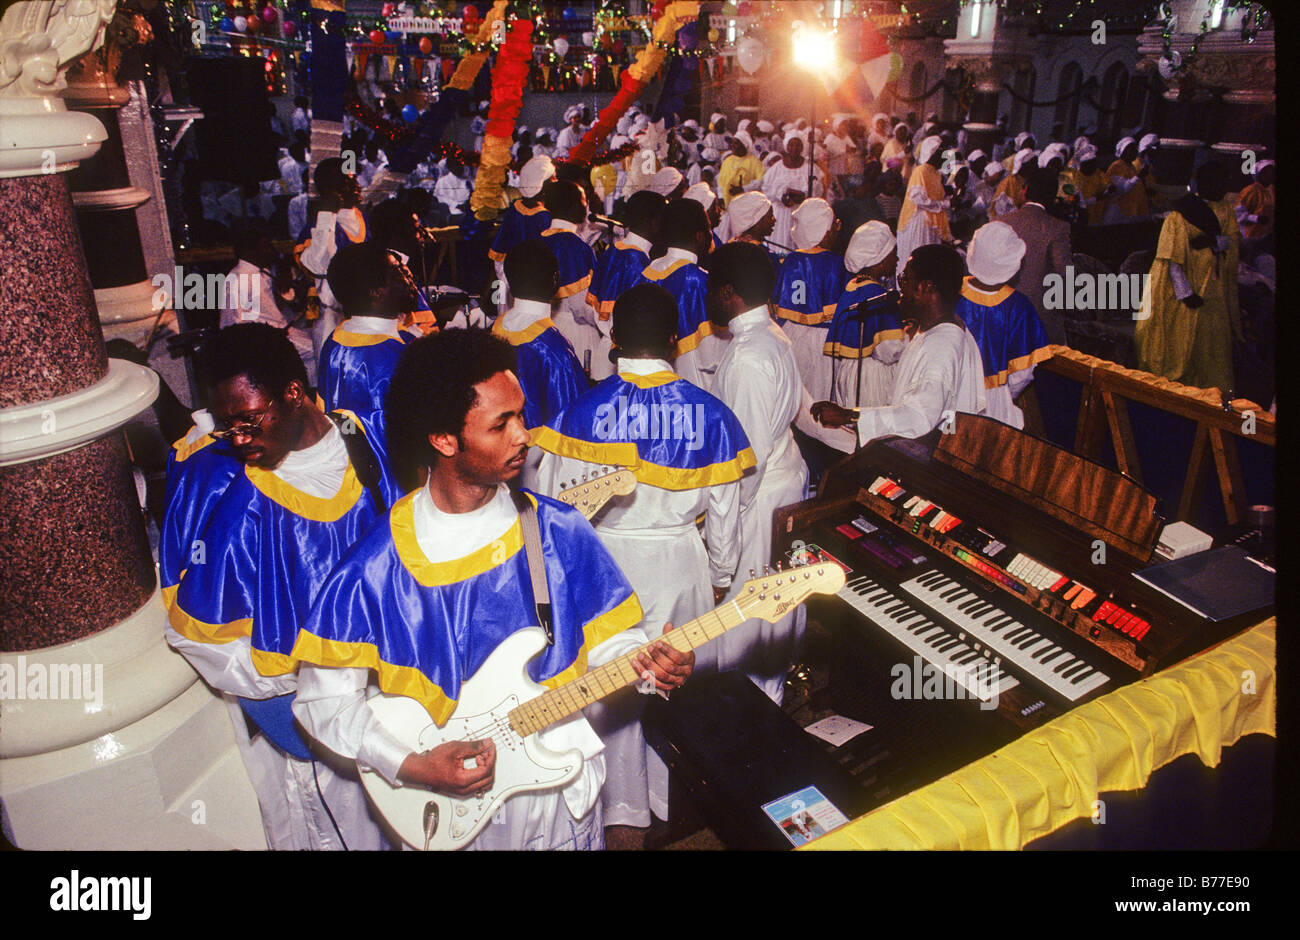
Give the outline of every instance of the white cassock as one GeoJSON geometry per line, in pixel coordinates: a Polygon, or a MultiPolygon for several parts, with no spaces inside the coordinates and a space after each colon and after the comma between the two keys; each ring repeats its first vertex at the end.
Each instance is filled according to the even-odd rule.
{"type": "MultiPolygon", "coordinates": [[[[584,759],[581,772],[566,788],[523,792],[506,801],[492,822],[465,848],[474,850],[599,849],[604,847],[603,822],[598,797],[606,775],[602,744],[580,713],[542,731],[537,739],[544,747],[558,752],[579,749],[584,759]]],[[[390,784],[398,785],[397,772],[410,751],[379,723],[366,701],[378,691],[369,681],[370,671],[363,668],[333,669],[302,663],[299,672],[299,692],[293,711],[308,732],[335,752],[381,774],[390,784]]],[[[512,527],[518,514],[504,484],[494,499],[481,509],[461,514],[446,514],[437,509],[427,488],[422,488],[413,503],[414,532],[421,550],[435,563],[451,562],[490,545],[512,527]]],[[[623,632],[590,651],[589,665],[598,666],[632,650],[645,639],[623,632]]]]}
{"type": "Polygon", "coordinates": [[[857,434],[862,444],[884,436],[895,435],[908,438],[917,438],[931,431],[957,412],[979,414],[984,412],[986,405],[982,359],[977,345],[968,330],[958,323],[944,322],[918,334],[908,341],[898,363],[890,404],[861,411],[857,424],[857,434]]]}
{"type": "MultiPolygon", "coordinates": [[[[268,848],[278,850],[381,850],[390,846],[373,818],[355,767],[322,754],[314,760],[301,760],[273,745],[264,734],[248,735],[243,712],[233,697],[264,699],[294,692],[299,678],[293,674],[271,677],[263,676],[252,663],[250,640],[246,635],[225,643],[200,643],[182,636],[168,624],[164,630],[166,641],[186,658],[207,683],[222,693],[236,728],[236,740],[259,802],[268,848]]],[[[272,472],[288,484],[318,499],[331,499],[342,488],[348,454],[340,433],[334,428],[320,442],[293,455],[272,472]]]]}
{"type": "Polygon", "coordinates": [[[845,407],[875,407],[890,404],[899,360],[907,344],[905,340],[885,339],[876,343],[870,355],[859,360],[851,358],[834,358],[832,363],[833,377],[832,401],[845,407]],[[862,372],[859,377],[859,364],[862,372]]]}
{"type": "MultiPolygon", "coordinates": [[[[809,473],[790,429],[809,400],[800,380],[788,337],[771,319],[766,304],[735,317],[730,324],[731,340],[716,373],[712,392],[737,415],[754,451],[758,465],[741,480],[741,551],[736,578],[727,599],[735,599],[752,569],[759,573],[771,560],[771,528],[774,511],[805,498],[809,473]]],[[[713,641],[697,655],[697,668],[744,671],[776,704],[782,702],[785,676],[794,662],[802,632],[803,606],[774,625],[763,620],[750,620],[713,641]]]]}
{"type": "MultiPolygon", "coordinates": [[[[641,482],[630,497],[617,497],[597,516],[596,533],[629,580],[646,615],[635,628],[645,642],[661,636],[665,622],[678,628],[714,608],[712,586],[729,587],[740,553],[740,481],[673,491],[641,482]],[[706,516],[703,542],[694,521],[701,515],[706,516]]],[[[627,688],[585,710],[604,743],[607,771],[602,803],[606,825],[650,826],[650,811],[661,819],[668,819],[668,771],[659,756],[645,744],[640,721],[644,698],[635,688],[627,688]]],[[[546,452],[538,472],[540,492],[553,496],[572,479],[601,473],[600,466],[546,452]]],[[[644,375],[673,370],[664,360],[619,359],[618,373],[644,375]]]]}
{"type": "Polygon", "coordinates": [[[337,213],[321,210],[317,215],[315,224],[310,236],[311,243],[303,251],[300,258],[302,266],[314,276],[321,313],[311,326],[311,333],[315,358],[319,359],[321,348],[342,319],[341,308],[329,287],[326,276],[330,262],[340,246],[336,244],[336,223],[351,239],[360,239],[365,229],[365,223],[360,209],[343,209],[337,213]]]}
{"type": "MultiPolygon", "coordinates": [[[[587,286],[571,295],[556,300],[552,319],[557,330],[570,342],[580,363],[593,381],[599,381],[613,374],[614,367],[608,355],[612,345],[610,321],[601,322],[596,311],[587,301],[587,286]]],[[[571,232],[581,237],[586,233],[576,224],[563,219],[552,219],[551,227],[571,232]]]]}
{"type": "Polygon", "coordinates": [[[931,199],[923,186],[914,185],[906,192],[906,198],[914,203],[917,208],[905,226],[897,235],[897,249],[898,266],[897,270],[900,275],[912,253],[917,247],[930,244],[938,244],[942,242],[942,232],[929,222],[928,212],[946,211],[948,207],[948,199],[931,199]]]}
{"type": "Polygon", "coordinates": [[[576,131],[571,125],[567,125],[559,131],[553,156],[557,161],[567,158],[571,150],[580,144],[586,132],[587,128],[580,125],[576,131]]]}
{"type": "MultiPolygon", "coordinates": [[[[793,247],[792,226],[794,208],[782,205],[782,198],[787,190],[802,192],[807,196],[824,196],[824,186],[820,169],[814,173],[813,192],[809,193],[809,165],[806,158],[799,168],[790,168],[780,159],[766,169],[761,181],[761,190],[771,199],[775,220],[775,226],[769,238],[776,245],[793,247]]],[[[786,248],[775,248],[778,253],[786,254],[786,248]]]]}

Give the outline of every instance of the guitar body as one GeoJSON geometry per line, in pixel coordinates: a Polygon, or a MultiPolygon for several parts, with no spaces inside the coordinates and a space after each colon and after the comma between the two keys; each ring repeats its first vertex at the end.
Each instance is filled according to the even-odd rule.
{"type": "Polygon", "coordinates": [[[373,770],[361,770],[361,779],[373,803],[403,840],[416,849],[456,850],[471,842],[507,799],[519,793],[564,787],[581,773],[583,759],[580,751],[552,752],[539,745],[537,733],[522,738],[508,725],[508,712],[547,690],[528,676],[524,666],[546,647],[545,632],[532,626],[516,632],[500,644],[471,678],[463,683],[456,710],[444,727],[435,726],[421,704],[405,696],[382,694],[369,699],[370,708],[389,731],[412,751],[423,752],[446,742],[482,739],[491,736],[497,745],[493,788],[479,797],[457,798],[414,786],[393,787],[373,770]],[[426,832],[426,822],[432,825],[431,835],[426,832]]]}

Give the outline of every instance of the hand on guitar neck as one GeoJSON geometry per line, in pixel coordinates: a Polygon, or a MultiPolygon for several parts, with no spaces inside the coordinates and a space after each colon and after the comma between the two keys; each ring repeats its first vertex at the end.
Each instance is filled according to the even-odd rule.
{"type": "MultiPolygon", "coordinates": [[[[398,778],[402,783],[422,787],[452,796],[468,797],[491,790],[495,777],[496,752],[491,740],[447,742],[429,750],[408,755],[399,769],[398,778]]],[[[633,661],[642,674],[648,670],[653,676],[658,690],[670,691],[681,687],[692,672],[695,661],[694,650],[680,651],[667,642],[658,641],[633,661]]],[[[665,635],[673,628],[670,622],[664,629],[665,635]]]]}

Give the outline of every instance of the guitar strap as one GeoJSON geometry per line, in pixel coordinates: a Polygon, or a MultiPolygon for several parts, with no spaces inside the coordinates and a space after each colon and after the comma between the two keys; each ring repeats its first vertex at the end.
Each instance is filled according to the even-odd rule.
{"type": "Polygon", "coordinates": [[[388,508],[380,485],[381,473],[378,459],[362,431],[351,417],[332,410],[326,414],[341,432],[350,461],[359,481],[370,496],[377,512],[381,516],[387,513],[388,508]]]}
{"type": "Polygon", "coordinates": [[[554,634],[552,620],[552,608],[545,571],[540,533],[535,506],[521,489],[511,488],[511,495],[519,514],[525,551],[527,559],[538,621],[546,633],[548,645],[554,645],[554,634]]]}

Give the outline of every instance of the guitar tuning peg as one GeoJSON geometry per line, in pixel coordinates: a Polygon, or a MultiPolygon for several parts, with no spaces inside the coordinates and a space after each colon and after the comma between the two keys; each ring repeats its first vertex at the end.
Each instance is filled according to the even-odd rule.
{"type": "Polygon", "coordinates": [[[570,482],[570,486],[575,486],[578,482],[576,478],[572,478],[570,482]]]}
{"type": "Polygon", "coordinates": [[[749,576],[752,580],[756,575],[756,573],[754,568],[750,568],[749,571],[749,576]]]}
{"type": "Polygon", "coordinates": [[[581,478],[582,482],[586,482],[588,478],[588,474],[584,473],[581,478]]]}
{"type": "Polygon", "coordinates": [[[776,564],[776,570],[778,573],[782,571],[783,565],[782,561],[778,560],[776,564]]]}
{"type": "Polygon", "coordinates": [[[771,574],[771,570],[769,565],[763,565],[763,574],[766,576],[771,574]]]}

